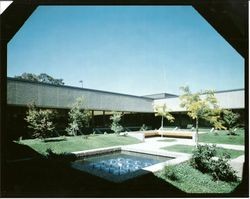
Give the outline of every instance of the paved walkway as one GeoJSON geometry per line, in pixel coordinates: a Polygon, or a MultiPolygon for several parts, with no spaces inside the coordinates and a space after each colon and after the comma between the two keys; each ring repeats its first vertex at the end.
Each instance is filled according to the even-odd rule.
{"type": "MultiPolygon", "coordinates": [[[[173,165],[178,164],[182,162],[184,162],[190,159],[191,155],[191,154],[168,151],[160,148],[167,146],[169,146],[169,144],[173,144],[173,142],[168,142],[160,141],[167,138],[160,138],[158,137],[154,138],[147,138],[146,137],[145,142],[137,144],[122,146],[122,149],[131,151],[145,153],[157,155],[172,157],[174,157],[174,158],[165,162],[160,163],[144,168],[144,170],[148,170],[149,171],[154,172],[158,171],[162,169],[167,165],[173,165]]],[[[175,140],[174,143],[176,143],[175,140]]]]}
{"type": "MultiPolygon", "coordinates": [[[[152,153],[160,155],[167,155],[171,156],[172,155],[179,158],[178,159],[179,161],[173,163],[175,164],[188,160],[191,156],[191,154],[168,151],[160,148],[179,144],[186,145],[190,145],[194,146],[195,144],[193,140],[191,139],[168,138],[155,137],[151,138],[147,138],[146,137],[145,142],[137,144],[129,145],[123,147],[124,149],[129,150],[141,152],[152,153]],[[168,140],[166,139],[173,140],[175,141],[170,141],[168,142],[163,140],[168,140]]],[[[236,170],[238,176],[242,178],[242,173],[243,165],[245,158],[244,154],[234,159],[231,159],[229,162],[235,171],[236,170]]],[[[216,146],[228,149],[240,150],[244,150],[246,148],[242,145],[238,145],[222,144],[216,144],[216,146]]],[[[202,142],[198,144],[206,144],[208,143],[202,143],[202,142]]]]}
{"type": "MultiPolygon", "coordinates": [[[[131,145],[129,145],[129,146],[137,148],[145,148],[155,150],[155,149],[159,149],[163,147],[179,144],[186,145],[190,145],[194,146],[195,144],[193,140],[191,139],[170,138],[160,137],[154,137],[152,138],[147,138],[146,137],[145,142],[137,144],[131,145]],[[163,140],[168,140],[166,139],[173,140],[175,141],[170,141],[168,142],[163,140]]],[[[240,150],[244,150],[245,149],[244,145],[240,145],[222,144],[216,144],[216,146],[228,149],[240,150]]],[[[207,144],[209,143],[199,142],[199,144],[207,144]]],[[[211,145],[213,144],[208,144],[211,145]]]]}

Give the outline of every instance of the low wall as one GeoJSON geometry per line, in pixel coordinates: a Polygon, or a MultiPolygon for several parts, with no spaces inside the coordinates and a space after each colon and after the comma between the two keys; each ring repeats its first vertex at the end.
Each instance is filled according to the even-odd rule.
{"type": "Polygon", "coordinates": [[[128,135],[132,137],[134,137],[142,141],[144,141],[146,137],[150,137],[161,136],[168,137],[183,138],[187,138],[191,139],[195,136],[193,136],[194,132],[190,131],[184,131],[178,130],[174,131],[168,130],[170,131],[160,130],[149,130],[147,131],[140,131],[128,132],[128,135]]]}
{"type": "Polygon", "coordinates": [[[156,130],[152,130],[154,131],[145,131],[143,132],[145,137],[161,136],[168,137],[184,138],[188,138],[192,139],[193,137],[193,133],[195,132],[187,131],[182,131],[178,130],[174,131],[156,130]]]}

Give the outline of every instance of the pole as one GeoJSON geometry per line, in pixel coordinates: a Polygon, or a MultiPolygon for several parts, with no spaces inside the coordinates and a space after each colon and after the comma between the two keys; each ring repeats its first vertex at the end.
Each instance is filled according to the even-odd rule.
{"type": "Polygon", "coordinates": [[[81,83],[81,87],[83,88],[83,81],[81,80],[78,82],[81,83]]]}

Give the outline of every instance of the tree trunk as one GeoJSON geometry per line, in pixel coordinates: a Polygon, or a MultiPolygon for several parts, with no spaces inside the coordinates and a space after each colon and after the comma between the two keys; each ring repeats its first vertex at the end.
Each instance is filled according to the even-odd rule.
{"type": "MultiPolygon", "coordinates": [[[[163,131],[163,121],[164,117],[162,115],[161,126],[161,131],[163,131]]],[[[163,137],[163,132],[161,132],[161,137],[163,137]]]]}
{"type": "Polygon", "coordinates": [[[196,128],[195,139],[195,143],[197,149],[198,143],[198,118],[196,118],[196,128]]]}
{"type": "Polygon", "coordinates": [[[163,127],[163,119],[164,119],[162,115],[161,124],[161,130],[163,127]]]}

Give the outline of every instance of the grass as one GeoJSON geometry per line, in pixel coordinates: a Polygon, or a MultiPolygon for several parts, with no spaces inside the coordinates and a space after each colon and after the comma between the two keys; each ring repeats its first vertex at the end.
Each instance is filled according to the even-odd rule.
{"type": "MultiPolygon", "coordinates": [[[[184,145],[176,144],[178,145],[174,145],[161,148],[163,149],[176,152],[180,152],[185,153],[192,154],[193,149],[195,149],[195,147],[190,145],[184,145]]],[[[232,159],[244,154],[244,151],[238,150],[226,149],[218,147],[217,146],[216,152],[217,150],[217,156],[221,155],[226,152],[229,153],[232,159]]]]}
{"type": "Polygon", "coordinates": [[[49,149],[56,153],[67,153],[75,151],[87,150],[105,147],[117,146],[120,145],[135,144],[140,142],[140,141],[132,137],[126,136],[121,136],[113,134],[108,134],[104,135],[92,135],[87,138],[83,136],[66,137],[66,139],[60,139],[53,141],[46,142],[40,139],[32,139],[22,140],[18,143],[22,144],[27,145],[36,151],[44,155],[46,154],[46,150],[49,149]]]}
{"type": "Polygon", "coordinates": [[[223,130],[218,130],[216,134],[213,132],[209,132],[209,129],[201,129],[199,130],[203,132],[207,132],[208,133],[200,134],[199,135],[199,142],[212,143],[228,144],[239,145],[244,145],[244,137],[245,133],[244,129],[239,129],[236,131],[237,135],[233,136],[227,135],[227,131],[223,130]]]}
{"type": "Polygon", "coordinates": [[[162,171],[156,173],[155,175],[160,178],[170,183],[181,190],[188,193],[229,193],[234,190],[239,183],[240,182],[234,182],[214,181],[213,179],[210,175],[201,173],[201,172],[195,169],[188,164],[188,162],[185,162],[175,166],[171,168],[177,178],[176,180],[171,180],[167,178],[165,173],[163,169],[162,171]]]}

